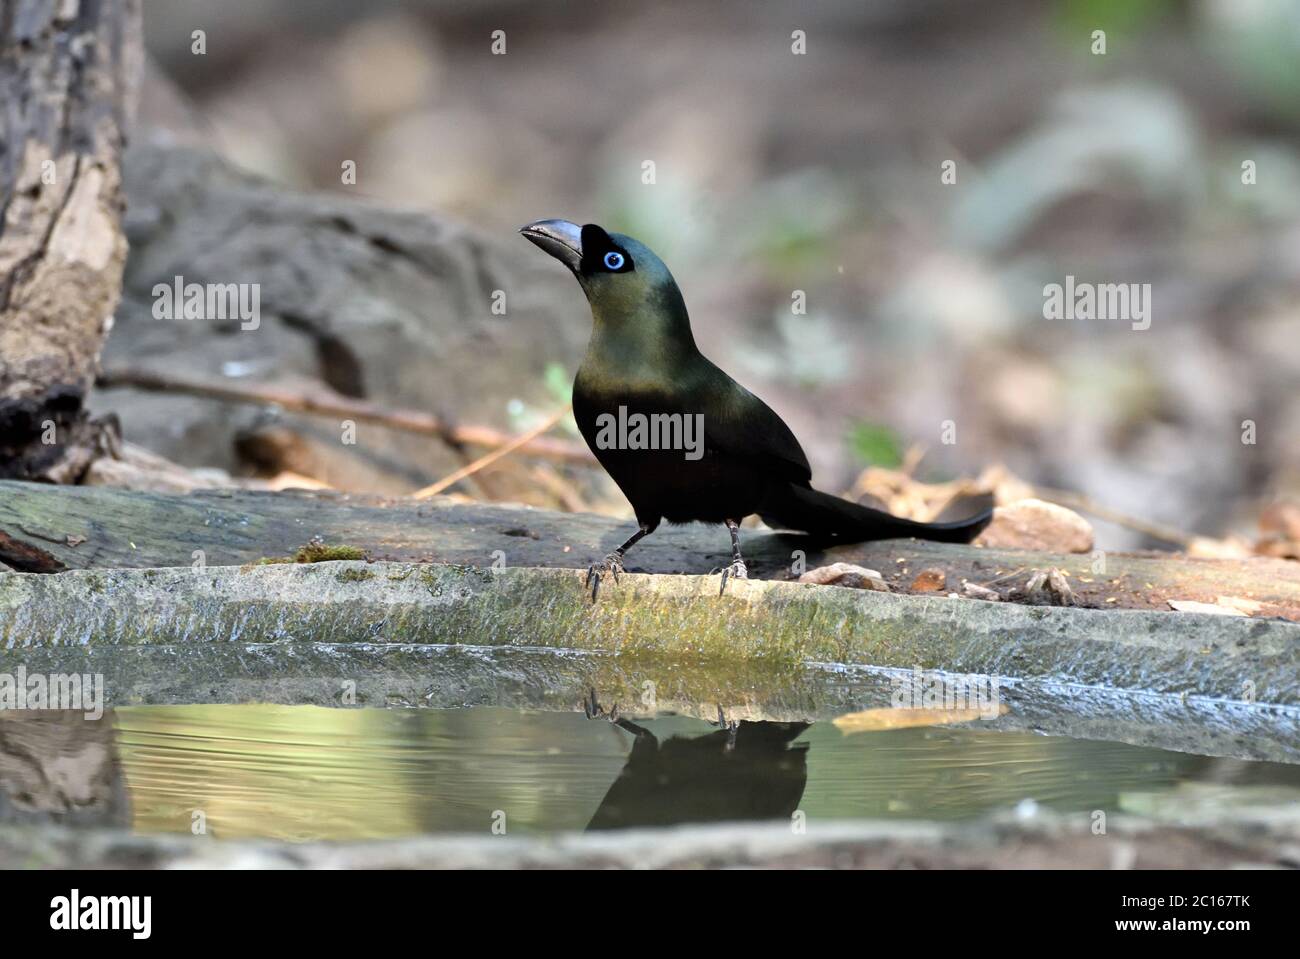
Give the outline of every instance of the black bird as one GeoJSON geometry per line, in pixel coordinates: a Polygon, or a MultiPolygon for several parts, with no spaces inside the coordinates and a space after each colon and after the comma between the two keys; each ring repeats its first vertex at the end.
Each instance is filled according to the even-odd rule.
{"type": "Polygon", "coordinates": [[[738,538],[739,522],[756,513],[770,526],[807,532],[823,539],[854,542],[909,536],[947,542],[969,542],[990,522],[991,510],[959,522],[921,523],[898,517],[812,489],[809,461],[789,428],[768,406],[702,355],[695,345],[683,296],[668,269],[650,249],[629,236],[606,232],[601,226],[551,219],[521,227],[523,236],[573,271],[590,304],[594,330],[574,383],[573,406],[576,421],[590,449],[632,504],[639,528],[625,543],[587,571],[594,601],[605,572],[617,579],[626,551],[665,520],[671,523],[699,522],[725,524],[730,532],[733,562],[722,574],[722,591],[729,577],[747,578],[738,538]],[[611,442],[610,420],[632,422],[637,417],[680,416],[680,423],[703,423],[700,457],[690,459],[681,448],[629,448],[636,443],[611,442]]]}

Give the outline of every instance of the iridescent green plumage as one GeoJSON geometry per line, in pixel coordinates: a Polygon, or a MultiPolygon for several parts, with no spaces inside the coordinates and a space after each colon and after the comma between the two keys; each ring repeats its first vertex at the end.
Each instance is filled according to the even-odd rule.
{"type": "Polygon", "coordinates": [[[735,530],[743,518],[759,513],[769,524],[851,542],[905,536],[966,543],[988,524],[990,512],[960,523],[917,523],[813,490],[808,460],[790,429],[768,406],[701,354],[695,344],[685,303],[672,274],[654,252],[627,235],[606,233],[601,227],[552,220],[531,224],[520,232],[571,269],[587,296],[593,316],[593,334],[574,382],[574,416],[590,448],[630,501],[639,522],[639,532],[592,572],[598,589],[600,571],[619,572],[625,550],[665,520],[675,523],[695,521],[725,524],[732,530],[733,564],[723,576],[745,574],[735,530]],[[697,458],[686,457],[681,449],[647,449],[603,442],[601,418],[620,415],[702,417],[704,450],[697,458]]]}

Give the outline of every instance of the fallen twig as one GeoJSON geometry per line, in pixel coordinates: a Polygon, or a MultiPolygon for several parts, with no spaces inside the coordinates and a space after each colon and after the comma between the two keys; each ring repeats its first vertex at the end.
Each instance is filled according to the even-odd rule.
{"type": "Polygon", "coordinates": [[[1092,514],[1105,520],[1165,542],[1173,543],[1185,549],[1190,546],[1195,537],[1174,528],[1140,519],[1113,509],[1097,502],[1085,494],[1035,485],[1035,490],[1040,498],[1067,507],[1092,514]]]}
{"type": "MultiPolygon", "coordinates": [[[[290,390],[265,384],[246,384],[157,373],[145,370],[115,369],[101,373],[97,384],[102,388],[131,388],[154,392],[181,393],[226,401],[278,407],[292,412],[350,419],[419,434],[438,437],[452,445],[471,445],[492,448],[503,447],[515,442],[517,437],[489,427],[451,424],[428,412],[388,407],[343,396],[325,388],[319,388],[310,392],[290,390]]],[[[587,448],[578,443],[538,435],[516,447],[527,455],[554,461],[594,466],[596,461],[587,448]]]]}
{"type": "Polygon", "coordinates": [[[516,450],[520,449],[555,426],[570,410],[571,406],[567,404],[536,427],[516,437],[511,441],[448,475],[442,479],[413,493],[414,498],[422,499],[434,496],[458,482],[470,476],[516,450]]]}

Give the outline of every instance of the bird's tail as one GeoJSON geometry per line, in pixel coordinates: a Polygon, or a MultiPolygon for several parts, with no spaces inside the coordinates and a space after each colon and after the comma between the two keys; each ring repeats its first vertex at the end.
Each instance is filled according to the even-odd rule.
{"type": "Polygon", "coordinates": [[[792,484],[762,510],[762,519],[771,527],[803,531],[818,536],[853,542],[906,537],[945,542],[968,543],[980,533],[992,519],[992,509],[988,509],[970,519],[951,522],[924,523],[902,518],[803,486],[792,484]]]}

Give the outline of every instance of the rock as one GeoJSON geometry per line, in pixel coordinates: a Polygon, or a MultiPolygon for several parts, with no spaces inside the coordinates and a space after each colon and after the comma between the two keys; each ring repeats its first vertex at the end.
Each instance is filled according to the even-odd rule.
{"type": "Polygon", "coordinates": [[[847,563],[838,562],[831,565],[809,570],[799,577],[799,582],[826,585],[831,585],[888,592],[890,588],[878,571],[847,563]]]}
{"type": "MultiPolygon", "coordinates": [[[[1234,730],[1231,748],[1299,756],[1300,624],[1226,616],[1177,616],[1154,610],[1117,613],[1089,609],[940,601],[936,597],[846,589],[809,590],[794,582],[734,580],[719,601],[717,577],[626,573],[592,604],[584,570],[354,562],[65,571],[57,575],[0,573],[0,673],[102,673],[106,707],[129,702],[304,702],[339,705],[342,679],[356,680],[356,706],[416,701],[433,708],[483,701],[503,706],[574,709],[597,687],[607,702],[635,703],[644,682],[660,675],[665,661],[676,663],[671,691],[661,689],[656,708],[712,718],[723,701],[733,719],[822,719],[893,702],[886,679],[877,698],[863,698],[863,684],[827,664],[936,669],[1069,683],[1077,700],[1082,686],[1140,693],[1145,719],[1171,708],[1170,722],[1188,727],[1189,709],[1204,709],[1206,727],[1234,730]],[[1247,680],[1254,684],[1255,703],[1240,701],[1247,680]],[[1181,695],[1228,702],[1183,704],[1181,695]],[[1158,709],[1149,697],[1172,696],[1158,709]]],[[[1088,729],[1096,707],[1075,703],[1074,730],[1088,729]]]]}
{"type": "Polygon", "coordinates": [[[1231,536],[1219,538],[1196,536],[1189,541],[1186,548],[1187,556],[1210,559],[1243,559],[1256,554],[1256,547],[1240,536],[1231,536]]]}
{"type": "Polygon", "coordinates": [[[1246,616],[1247,613],[1237,608],[1188,600],[1169,600],[1168,604],[1174,611],[1227,616],[1246,616]]]}
{"type": "Polygon", "coordinates": [[[117,457],[101,456],[91,464],[82,480],[84,485],[116,487],[147,492],[187,493],[197,489],[212,488],[230,488],[239,485],[221,470],[189,470],[132,443],[123,443],[117,457]]]}
{"type": "MultiPolygon", "coordinates": [[[[585,568],[626,537],[627,521],[593,514],[462,503],[449,496],[422,501],[330,492],[276,493],[247,489],[197,490],[186,495],[143,493],[101,486],[54,487],[44,484],[0,481],[0,559],[17,568],[85,568],[189,566],[195,548],[204,549],[210,564],[239,565],[294,551],[311,535],[362,547],[378,558],[475,566],[488,563],[499,549],[510,566],[585,568]],[[70,535],[87,537],[87,546],[72,549],[65,540],[70,535]],[[521,526],[539,535],[518,535],[521,526]]],[[[1264,603],[1269,614],[1300,622],[1300,563],[1260,557],[1237,561],[1188,559],[1177,554],[1106,553],[1107,574],[1097,575],[1092,555],[1035,553],[913,540],[894,540],[826,546],[807,539],[754,530],[742,537],[750,577],[788,580],[793,546],[804,552],[804,570],[840,562],[890,572],[887,580],[905,587],[918,570],[945,569],[954,592],[966,581],[1009,593],[1012,579],[1034,569],[1062,569],[1083,605],[1094,608],[1164,610],[1166,600],[1236,596],[1264,603]]],[[[636,546],[631,571],[688,574],[716,572],[717,530],[697,525],[665,528],[636,546]]]]}
{"type": "Polygon", "coordinates": [[[828,869],[1045,869],[1067,863],[1075,869],[1114,869],[1117,849],[1124,849],[1127,867],[1173,870],[1291,867],[1300,832],[1300,819],[1287,795],[1278,795],[1275,802],[1229,812],[1207,800],[1194,807],[1190,818],[1120,813],[1107,818],[1108,842],[1097,841],[1086,818],[1041,809],[1029,819],[1002,815],[952,822],[915,823],[890,820],[831,822],[802,835],[779,823],[714,823],[535,836],[414,835],[401,840],[297,841],[200,837],[170,833],[140,834],[121,827],[73,828],[51,824],[0,824],[0,869],[418,869],[467,870],[823,868],[828,869]]]}
{"type": "MultiPolygon", "coordinates": [[[[339,194],[305,193],[253,178],[204,151],[165,145],[142,136],[124,163],[128,210],[125,226],[130,245],[121,304],[104,352],[104,367],[132,367],[190,376],[292,386],[319,385],[379,404],[435,412],[451,421],[514,430],[509,401],[547,412],[560,404],[545,382],[548,366],[573,370],[591,326],[572,280],[511,232],[487,235],[429,214],[395,211],[339,194]],[[251,329],[236,319],[156,319],[154,286],[173,284],[179,275],[188,284],[256,284],[260,321],[251,329]]],[[[465,464],[445,443],[362,423],[354,443],[342,442],[339,422],[184,396],[153,394],[122,388],[95,392],[95,411],[118,413],[128,439],[187,467],[218,467],[233,475],[295,471],[340,488],[396,495],[426,485],[465,464]],[[293,433],[284,461],[260,462],[258,438],[277,430],[293,433]]],[[[495,492],[500,499],[526,500],[536,487],[501,471],[495,492]]]]}
{"type": "Polygon", "coordinates": [[[1092,527],[1082,516],[1062,506],[1036,499],[1026,499],[995,508],[993,520],[974,542],[978,545],[997,548],[1009,548],[1071,553],[1086,553],[1093,549],[1094,533],[1092,527]]]}
{"type": "Polygon", "coordinates": [[[945,589],[947,578],[943,570],[932,567],[920,571],[913,580],[910,587],[913,592],[938,592],[945,589]]]}

